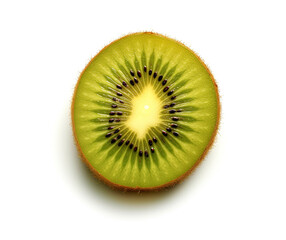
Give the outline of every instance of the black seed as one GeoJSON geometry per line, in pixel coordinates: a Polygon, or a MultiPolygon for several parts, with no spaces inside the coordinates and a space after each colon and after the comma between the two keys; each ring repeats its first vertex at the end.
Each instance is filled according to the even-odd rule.
{"type": "Polygon", "coordinates": [[[125,139],[122,139],[118,144],[118,146],[120,146],[124,143],[125,139]]]}
{"type": "Polygon", "coordinates": [[[153,143],[151,139],[148,141],[148,142],[151,147],[153,143]]]}
{"type": "Polygon", "coordinates": [[[177,128],[179,126],[176,124],[172,123],[171,126],[173,128],[177,128]]]}
{"type": "Polygon", "coordinates": [[[108,133],[108,135],[107,133],[105,137],[107,138],[111,136],[112,134],[113,133],[108,133]]]}
{"type": "Polygon", "coordinates": [[[163,79],[162,85],[164,86],[167,82],[166,78],[164,81],[163,79]]]}
{"type": "Polygon", "coordinates": [[[114,137],[111,141],[111,143],[115,143],[117,139],[115,138],[114,137]]]}
{"type": "MultiPolygon", "coordinates": [[[[138,151],[137,150],[137,146],[134,147],[134,152],[138,151]]],[[[132,145],[133,147],[133,144],[132,145]]]]}
{"type": "Polygon", "coordinates": [[[111,126],[107,128],[109,129],[107,130],[111,130],[115,127],[111,126]]]}
{"type": "Polygon", "coordinates": [[[123,104],[124,102],[121,100],[118,101],[123,104]]]}
{"type": "Polygon", "coordinates": [[[134,74],[133,70],[130,70],[130,73],[133,77],[134,75],[134,74]]]}
{"type": "Polygon", "coordinates": [[[138,80],[135,76],[134,79],[135,83],[138,83],[138,80]]]}
{"type": "Polygon", "coordinates": [[[156,144],[157,143],[157,139],[154,137],[153,136],[153,140],[156,144]]]}
{"type": "Polygon", "coordinates": [[[137,75],[140,79],[142,75],[140,71],[138,69],[137,74],[137,75]]]}
{"type": "Polygon", "coordinates": [[[155,148],[151,147],[151,152],[154,153],[154,149],[155,148]]]}
{"type": "Polygon", "coordinates": [[[115,108],[117,108],[117,106],[118,105],[114,104],[110,107],[115,108]]]}
{"type": "Polygon", "coordinates": [[[178,109],[177,112],[182,112],[183,110],[182,109],[178,109]]]}
{"type": "Polygon", "coordinates": [[[112,99],[113,101],[117,101],[117,100],[114,96],[112,99]]]}
{"type": "Polygon", "coordinates": [[[171,97],[171,101],[172,100],[176,99],[176,96],[172,96],[174,97],[171,97]]]}
{"type": "Polygon", "coordinates": [[[120,122],[120,119],[116,119],[115,122],[120,122]]]}
{"type": "Polygon", "coordinates": [[[166,131],[162,130],[162,134],[165,136],[167,136],[168,135],[166,131]]]}
{"type": "Polygon", "coordinates": [[[132,80],[130,80],[130,83],[133,87],[134,85],[134,81],[132,80]]]}
{"type": "Polygon", "coordinates": [[[168,91],[169,87],[168,86],[164,88],[163,91],[164,92],[168,91]]]}
{"type": "Polygon", "coordinates": [[[118,96],[122,96],[122,93],[118,92],[117,93],[118,96]]]}
{"type": "Polygon", "coordinates": [[[142,157],[143,153],[140,149],[139,154],[139,156],[142,157]]]}
{"type": "Polygon", "coordinates": [[[126,142],[126,144],[127,146],[130,142],[128,139],[126,142]]]}
{"type": "Polygon", "coordinates": [[[108,114],[111,115],[115,115],[115,113],[116,112],[112,111],[108,114]]]}
{"type": "Polygon", "coordinates": [[[145,157],[149,157],[149,155],[147,150],[145,150],[145,157]]]}
{"type": "Polygon", "coordinates": [[[130,150],[131,149],[133,148],[133,144],[132,142],[129,146],[130,150]]]}
{"type": "Polygon", "coordinates": [[[122,89],[123,88],[119,85],[116,85],[118,89],[122,89]]]}
{"type": "Polygon", "coordinates": [[[127,87],[127,83],[124,81],[122,82],[123,86],[127,87]]]}
{"type": "Polygon", "coordinates": [[[152,69],[149,70],[149,74],[151,77],[152,73],[152,69]]]}
{"type": "Polygon", "coordinates": [[[117,115],[122,115],[122,112],[117,112],[117,115]]]}
{"type": "Polygon", "coordinates": [[[176,112],[177,111],[173,109],[168,112],[172,114],[176,112]]]}
{"type": "Polygon", "coordinates": [[[165,109],[170,107],[168,106],[170,105],[165,105],[164,107],[165,109]]]}
{"type": "Polygon", "coordinates": [[[179,136],[179,133],[177,132],[173,132],[174,137],[175,136],[179,136]]]}
{"type": "Polygon", "coordinates": [[[109,119],[110,124],[111,123],[114,122],[114,119],[109,119]]]}
{"type": "Polygon", "coordinates": [[[171,103],[170,106],[171,107],[175,106],[175,103],[171,103]]]}
{"type": "Polygon", "coordinates": [[[177,121],[180,119],[177,117],[172,117],[172,120],[177,121]]]}
{"type": "Polygon", "coordinates": [[[147,70],[147,67],[145,65],[144,67],[144,72],[148,71],[147,70]]]}
{"type": "Polygon", "coordinates": [[[168,92],[168,96],[172,95],[174,92],[173,90],[172,90],[168,92]]]}
{"type": "Polygon", "coordinates": [[[114,133],[117,133],[121,130],[119,128],[115,130],[114,133]]]}
{"type": "Polygon", "coordinates": [[[167,131],[170,132],[172,131],[171,128],[166,128],[167,131]]]}
{"type": "Polygon", "coordinates": [[[161,74],[158,79],[158,81],[161,81],[163,77],[161,74]]]}
{"type": "Polygon", "coordinates": [[[157,73],[156,71],[153,75],[153,78],[156,78],[157,77],[157,73]]]}
{"type": "Polygon", "coordinates": [[[119,134],[117,137],[117,139],[120,139],[122,136],[122,134],[119,134]]]}

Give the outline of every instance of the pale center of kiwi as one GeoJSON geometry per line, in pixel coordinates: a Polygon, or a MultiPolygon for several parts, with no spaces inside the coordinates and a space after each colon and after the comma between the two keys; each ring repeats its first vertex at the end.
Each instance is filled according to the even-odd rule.
{"type": "Polygon", "coordinates": [[[142,93],[132,99],[131,103],[132,105],[132,110],[130,115],[126,123],[127,126],[136,133],[139,139],[144,138],[145,134],[149,128],[157,125],[161,123],[160,114],[159,114],[162,107],[161,103],[156,93],[151,85],[147,85],[143,90],[142,93]]]}

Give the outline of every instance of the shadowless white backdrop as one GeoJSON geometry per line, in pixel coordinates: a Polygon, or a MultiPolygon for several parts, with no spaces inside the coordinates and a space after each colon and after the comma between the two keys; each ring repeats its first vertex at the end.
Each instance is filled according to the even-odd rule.
{"type": "Polygon", "coordinates": [[[138,1],[0,1],[0,130],[0,239],[145,239],[286,239],[286,165],[285,142],[286,69],[285,1],[138,1]],[[70,108],[74,87],[81,72],[92,57],[113,40],[136,31],[154,31],[179,40],[198,53],[209,67],[217,81],[221,95],[222,119],[218,135],[213,147],[205,159],[192,175],[172,190],[150,194],[131,194],[116,192],[98,182],[80,161],[75,148],[71,131],[70,108]]]}

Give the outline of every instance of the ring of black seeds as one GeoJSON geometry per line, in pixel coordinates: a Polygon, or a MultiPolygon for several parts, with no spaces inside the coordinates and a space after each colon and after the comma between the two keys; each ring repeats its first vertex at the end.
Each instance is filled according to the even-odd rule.
{"type": "MultiPolygon", "coordinates": [[[[124,142],[127,147],[129,144],[129,148],[136,152],[138,148],[136,145],[134,148],[134,144],[130,143],[130,139],[125,142],[125,139],[123,139],[117,144],[120,148],[124,142]]],[[[135,72],[132,70],[130,70],[130,75],[135,78],[129,80],[130,84],[133,86],[138,83],[140,82],[138,80],[135,76],[135,72]]],[[[148,142],[150,149],[151,153],[154,153],[155,151],[154,147],[152,145],[158,141],[157,138],[153,137],[153,139],[149,139],[148,142]]],[[[153,77],[155,80],[159,74],[158,80],[159,81],[163,80],[163,75],[161,75],[156,72],[154,72],[154,74],[151,68],[148,72],[148,73],[151,77],[152,73],[153,73],[153,77]]],[[[178,137],[180,133],[173,131],[173,133],[171,128],[167,127],[166,130],[162,130],[162,133],[165,137],[169,134],[165,131],[172,132],[174,136],[178,137]]],[[[167,91],[169,90],[169,86],[167,86],[163,88],[163,93],[167,92],[167,96],[171,96],[174,92],[174,90],[167,91]]],[[[109,115],[112,115],[110,116],[116,115],[120,116],[124,114],[123,113],[122,111],[115,112],[110,110],[109,115]]],[[[140,150],[139,152],[139,156],[143,157],[143,153],[145,157],[149,157],[149,154],[147,150],[144,151],[140,150]]],[[[113,133],[111,132],[106,133],[105,137],[108,138],[113,134],[117,134],[120,130],[118,127],[113,133]]],[[[177,112],[181,112],[184,110],[180,109],[172,109],[168,111],[170,114],[174,114],[177,112]]],[[[116,142],[116,141],[122,137],[122,134],[118,134],[116,137],[111,140],[111,144],[116,142]]],[[[173,102],[162,107],[166,109],[170,107],[174,107],[177,103],[173,102]]],[[[116,119],[110,118],[112,119],[108,119],[109,123],[116,122],[120,122],[120,119],[116,119]]],[[[117,100],[118,102],[123,104],[124,102],[120,99],[115,98],[117,97],[113,97],[112,100],[116,102],[117,100]]],[[[138,77],[141,78],[142,76],[140,69],[136,71],[138,77]]],[[[170,118],[174,121],[178,121],[180,119],[179,118],[175,116],[170,118]]],[[[178,126],[177,124],[173,123],[169,124],[173,128],[177,128],[178,126]]],[[[167,79],[166,79],[162,81],[162,86],[166,85],[167,81],[167,79]]],[[[123,80],[122,84],[124,87],[128,87],[127,83],[123,80]]],[[[117,96],[121,97],[124,95],[120,92],[116,92],[117,96]]],[[[111,104],[111,108],[115,108],[119,107],[115,104],[111,104]]],[[[147,72],[147,68],[145,65],[143,68],[143,72],[147,72]]],[[[121,85],[117,84],[116,86],[118,89],[122,89],[121,85]]],[[[110,130],[114,129],[114,126],[111,126],[106,129],[110,130]]],[[[173,96],[172,95],[171,100],[175,100],[177,96],[173,96]]]]}

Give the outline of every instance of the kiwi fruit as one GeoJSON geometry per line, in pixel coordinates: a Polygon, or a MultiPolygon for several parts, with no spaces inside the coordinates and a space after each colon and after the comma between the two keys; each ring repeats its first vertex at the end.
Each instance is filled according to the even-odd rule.
{"type": "Polygon", "coordinates": [[[212,144],[217,132],[220,116],[220,106],[217,86],[211,73],[207,67],[195,53],[180,42],[156,33],[146,32],[141,32],[125,36],[111,43],[98,53],[89,63],[80,75],[74,93],[72,105],[72,121],[73,131],[77,147],[83,160],[96,176],[110,186],[124,190],[143,191],[157,190],[174,185],[184,179],[198,164],[203,158],[212,144]]]}

